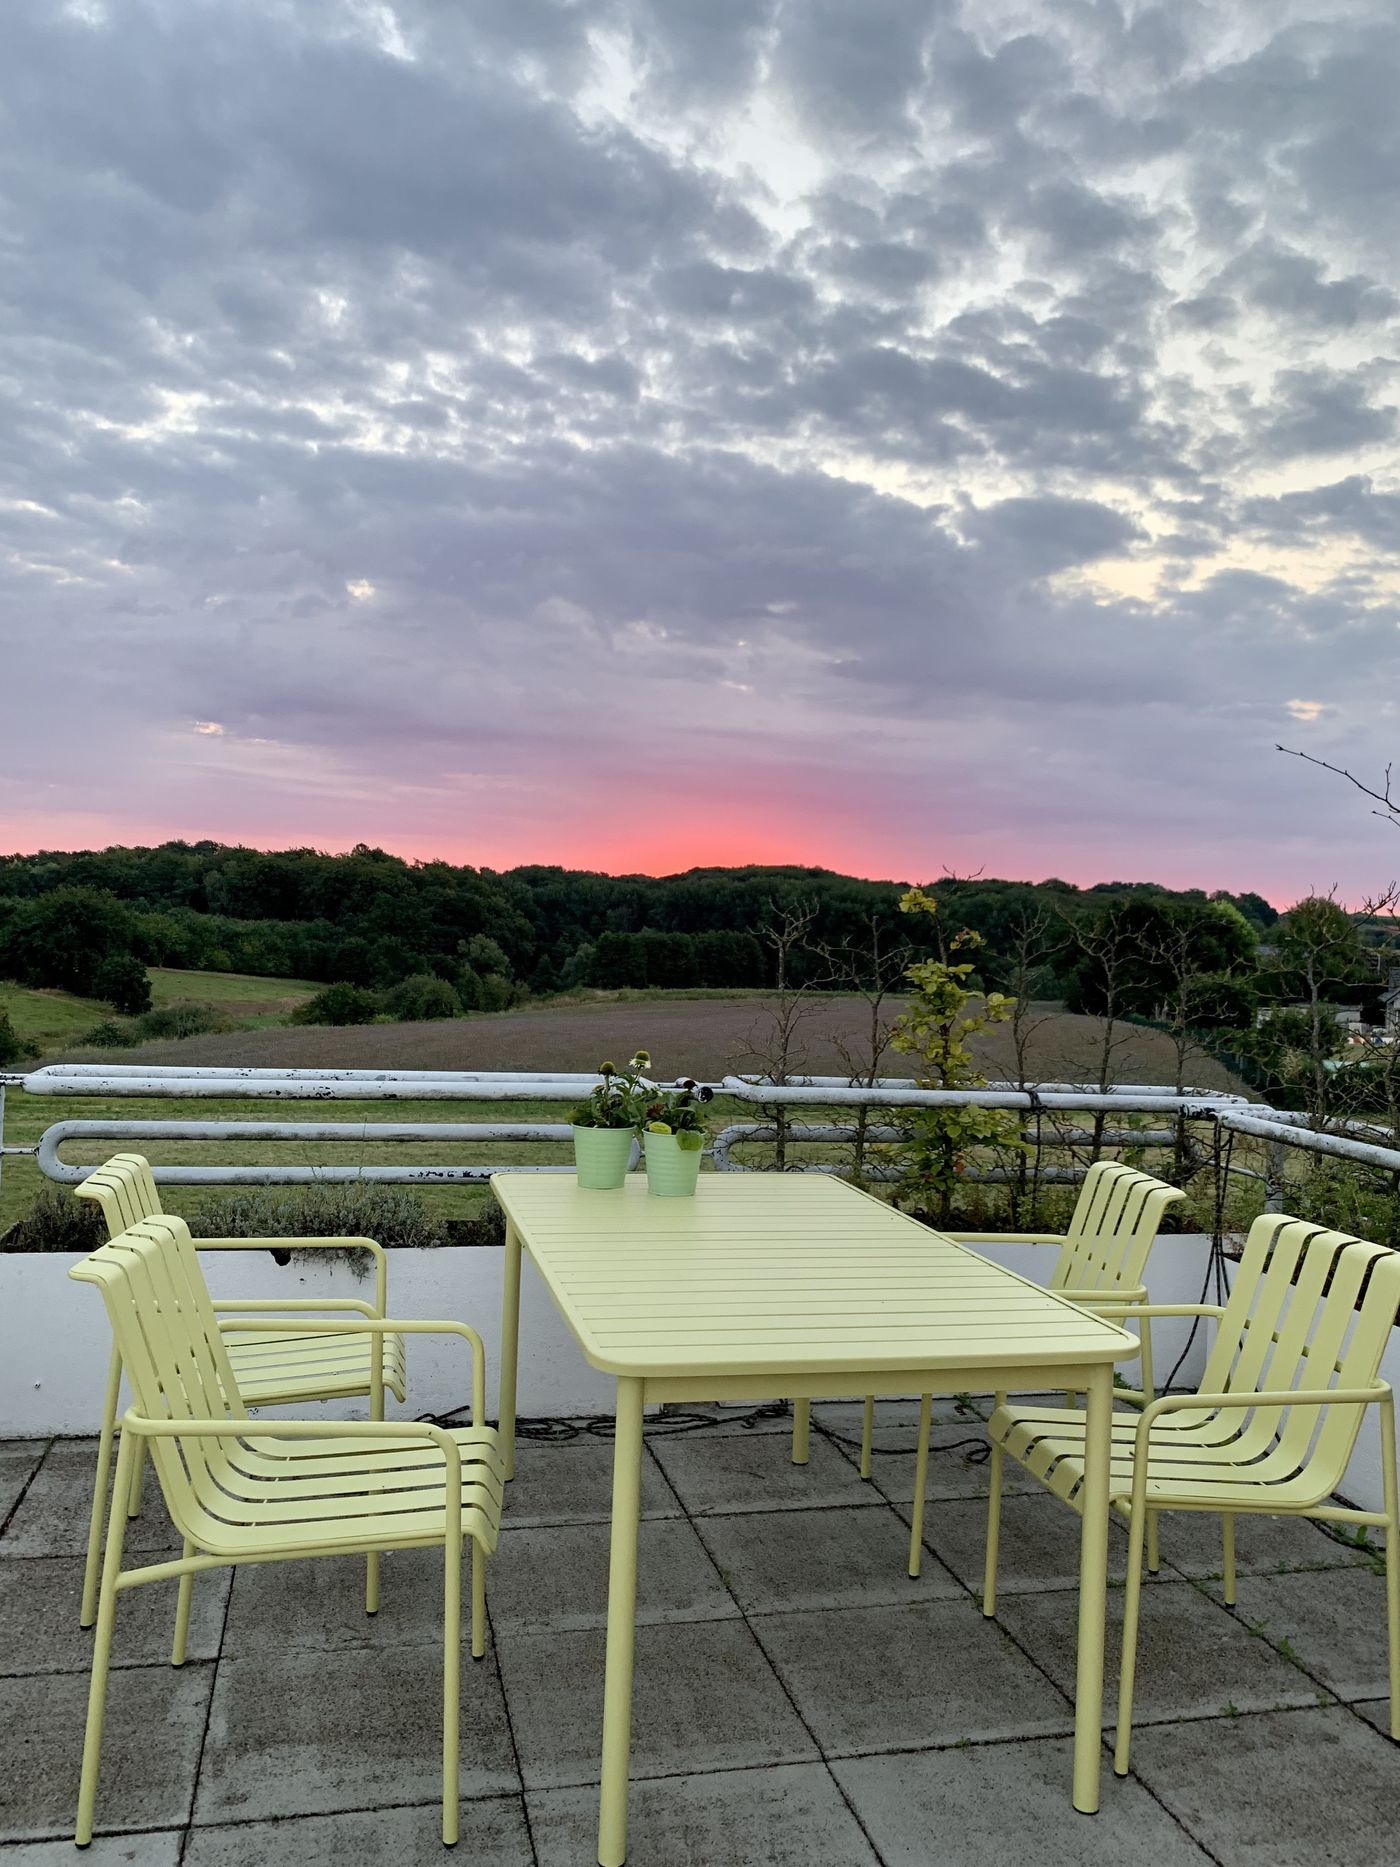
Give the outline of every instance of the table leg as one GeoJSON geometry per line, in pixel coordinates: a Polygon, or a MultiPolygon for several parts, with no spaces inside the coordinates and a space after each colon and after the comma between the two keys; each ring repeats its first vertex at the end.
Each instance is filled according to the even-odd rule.
{"type": "Polygon", "coordinates": [[[619,1377],[617,1387],[616,1416],[598,1853],[599,1867],[621,1867],[626,1857],[628,1784],[635,1625],[637,1546],[640,1502],[644,1384],[639,1378],[619,1377]]]}
{"type": "Polygon", "coordinates": [[[503,1301],[498,1419],[498,1428],[504,1463],[504,1475],[508,1479],[514,1476],[517,1375],[521,1268],[521,1241],[514,1225],[507,1222],[503,1276],[503,1301]]]}
{"type": "Polygon", "coordinates": [[[1085,1384],[1086,1408],[1085,1464],[1083,1481],[1073,1789],[1073,1807],[1090,1815],[1099,1809],[1100,1789],[1112,1402],[1112,1368],[1095,1369],[1085,1384]]]}

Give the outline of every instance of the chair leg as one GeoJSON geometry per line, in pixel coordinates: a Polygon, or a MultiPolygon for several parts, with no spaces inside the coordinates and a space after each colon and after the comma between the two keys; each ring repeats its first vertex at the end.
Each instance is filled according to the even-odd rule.
{"type": "Polygon", "coordinates": [[[378,1612],[380,1604],[381,1566],[381,1553],[376,1550],[367,1554],[365,1609],[367,1615],[374,1615],[378,1612]]]}
{"type": "Polygon", "coordinates": [[[810,1412],[810,1400],[805,1398],[794,1401],[794,1418],[792,1439],[791,1462],[797,1465],[805,1465],[809,1458],[810,1412]]]}
{"type": "MultiPolygon", "coordinates": [[[[97,1613],[87,1717],[83,1751],[75,1840],[77,1847],[85,1848],[91,1843],[105,1713],[105,1700],[124,1536],[124,1516],[119,1507],[114,1509],[106,1548],[97,1613]]],[[[123,1498],[130,1483],[135,1446],[134,1435],[124,1433],[120,1439],[114,1497],[123,1498]]]]}
{"type": "Polygon", "coordinates": [[[859,1471],[860,1478],[867,1480],[871,1479],[875,1396],[869,1395],[864,1398],[862,1437],[859,1471]]]}
{"type": "Polygon", "coordinates": [[[1161,1560],[1160,1553],[1159,1512],[1150,1510],[1146,1513],[1146,1565],[1149,1572],[1154,1575],[1159,1573],[1161,1560]]]}
{"type": "Polygon", "coordinates": [[[1393,1396],[1387,1395],[1381,1402],[1381,1438],[1384,1503],[1386,1518],[1386,1574],[1388,1653],[1390,1700],[1390,1736],[1400,1742],[1400,1478],[1397,1474],[1396,1426],[1393,1396]]]}
{"type": "Polygon", "coordinates": [[[989,1472],[988,1518],[987,1526],[982,1609],[984,1616],[993,1617],[995,1613],[1004,1456],[1003,1447],[995,1441],[990,1449],[989,1472]]]}
{"type": "Polygon", "coordinates": [[[1235,1606],[1237,1597],[1235,1519],[1232,1513],[1222,1513],[1223,1566],[1222,1570],[1223,1596],[1226,1605],[1235,1606]]]}
{"type": "Polygon", "coordinates": [[[454,1846],[458,1840],[459,1817],[461,1554],[460,1541],[448,1535],[444,1549],[444,1653],[442,1834],[444,1845],[454,1846]]]}
{"type": "Polygon", "coordinates": [[[1119,1776],[1127,1774],[1129,1767],[1132,1713],[1146,1523],[1147,1512],[1134,1511],[1131,1515],[1128,1560],[1125,1588],[1119,1699],[1114,1754],[1114,1770],[1119,1776]]]}
{"type": "Polygon", "coordinates": [[[921,1570],[923,1529],[928,1468],[932,1399],[931,1395],[922,1395],[920,1404],[919,1434],[911,1520],[908,1571],[911,1578],[917,1578],[921,1570]]]}
{"type": "Polygon", "coordinates": [[[122,1370],[120,1354],[114,1343],[112,1351],[99,1440],[80,1614],[80,1625],[85,1628],[92,1626],[96,1614],[103,1534],[105,1530],[108,1486],[111,1475],[112,1450],[122,1370]]]}
{"type": "Polygon", "coordinates": [[[127,1515],[129,1519],[137,1519],[141,1515],[146,1454],[145,1441],[137,1440],[127,1505],[127,1515]]]}
{"type": "MultiPolygon", "coordinates": [[[[176,1617],[171,1656],[171,1665],[178,1668],[185,1663],[194,1579],[193,1572],[182,1575],[179,1582],[176,1617]]],[[[183,1543],[183,1557],[188,1560],[196,1553],[193,1545],[187,1537],[183,1543]]]]}
{"type": "Polygon", "coordinates": [[[1151,1404],[1155,1396],[1155,1382],[1152,1353],[1151,1328],[1151,1317],[1144,1317],[1139,1320],[1138,1327],[1140,1342],[1140,1362],[1141,1384],[1144,1407],[1151,1404]]]}
{"type": "Polygon", "coordinates": [[[486,1645],[486,1556],[481,1544],[473,1539],[472,1545],[471,1648],[473,1660],[480,1660],[485,1657],[486,1645]]]}

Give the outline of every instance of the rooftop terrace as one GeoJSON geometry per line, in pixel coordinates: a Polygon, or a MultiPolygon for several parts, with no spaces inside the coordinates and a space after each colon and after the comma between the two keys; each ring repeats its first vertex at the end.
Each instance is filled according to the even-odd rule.
{"type": "MultiPolygon", "coordinates": [[[[1400,1750],[1386,1739],[1384,1597],[1377,1559],[1297,1520],[1239,1520],[1239,1608],[1220,1602],[1217,1520],[1170,1517],[1162,1523],[1163,1573],[1146,1589],[1132,1777],[1106,1777],[1100,1815],[1076,1816],[1069,1801],[1078,1519],[1009,1466],[998,1623],[979,1614],[985,1483],[978,1422],[940,1406],[922,1578],[904,1574],[915,1409],[881,1406],[873,1487],[854,1467],[858,1408],[816,1407],[810,1465],[791,1466],[782,1418],[727,1419],[685,1432],[663,1417],[649,1433],[643,1486],[630,1867],[1189,1867],[1349,1867],[1395,1860],[1400,1821],[1400,1750]]],[[[120,1604],[93,1867],[311,1867],[317,1863],[439,1863],[440,1555],[426,1550],[386,1556],[381,1614],[364,1616],[360,1560],[297,1562],[200,1577],[185,1669],[166,1664],[175,1588],[138,1589],[120,1604]]],[[[586,1430],[562,1442],[523,1441],[490,1584],[491,1650],[464,1671],[462,1848],[473,1867],[586,1867],[594,1859],[611,1448],[586,1430]]],[[[0,1867],[77,1862],[71,1841],[89,1648],[77,1620],[92,1441],[0,1442],[0,1867]]],[[[135,1555],[174,1545],[154,1484],[127,1545],[135,1555]]],[[[1121,1576],[1127,1540],[1115,1526],[1112,1555],[1121,1576]]]]}

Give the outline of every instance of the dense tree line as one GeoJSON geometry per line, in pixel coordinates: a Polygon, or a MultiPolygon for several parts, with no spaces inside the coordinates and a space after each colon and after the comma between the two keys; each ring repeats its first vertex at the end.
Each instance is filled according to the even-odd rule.
{"type": "MultiPolygon", "coordinates": [[[[443,982],[466,1009],[494,1009],[522,995],[578,986],[752,988],[773,984],[774,952],[763,936],[775,912],[798,902],[811,911],[809,939],[790,961],[800,982],[835,988],[848,984],[875,926],[919,945],[923,932],[897,923],[902,886],[796,867],[705,869],[656,879],[531,866],[503,873],[435,862],[412,863],[364,845],[340,857],[309,850],[266,852],[202,842],[0,858],[0,975],[109,999],[122,1010],[142,1011],[144,966],[234,971],[348,984],[382,995],[401,1015],[450,1001],[432,982],[443,982]]],[[[1102,1010],[1106,989],[1125,1011],[1151,1016],[1168,982],[1174,941],[1227,998],[1226,982],[1255,972],[1255,946],[1278,916],[1258,895],[1223,896],[1117,881],[1082,890],[1057,879],[1036,884],[946,877],[936,888],[946,914],[979,933],[978,982],[1102,1010]],[[1137,952],[1105,986],[1093,928],[1137,952]]]]}

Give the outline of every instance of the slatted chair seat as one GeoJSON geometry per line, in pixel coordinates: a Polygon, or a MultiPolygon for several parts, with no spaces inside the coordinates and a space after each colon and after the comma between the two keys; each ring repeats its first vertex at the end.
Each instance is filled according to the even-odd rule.
{"type": "MultiPolygon", "coordinates": [[[[369,1393],[373,1378],[371,1341],[360,1337],[329,1337],[312,1333],[289,1335],[258,1332],[230,1337],[229,1358],[247,1406],[283,1405],[306,1401],[357,1397],[369,1393]]],[[[383,1336],[382,1382],[401,1402],[406,1396],[406,1348],[401,1335],[383,1336]]]]}
{"type": "Polygon", "coordinates": [[[448,1430],[429,1422],[250,1420],[227,1343],[241,1325],[216,1318],[189,1231],[181,1219],[166,1215],[132,1224],[70,1271],[71,1277],[100,1287],[135,1404],[123,1417],[117,1468],[116,1496],[126,1496],[139,1446],[147,1446],[182,1547],[181,1558],[122,1569],[125,1515],[116,1509],[103,1560],[75,1840],[86,1847],[92,1835],[112,1637],[118,1598],[131,1587],[179,1578],[172,1664],[184,1663],[195,1575],[230,1564],[354,1553],[368,1555],[367,1611],[378,1610],[379,1557],[386,1550],[441,1545],[444,1555],[443,1775],[442,1836],[449,1845],[457,1840],[460,1750],[460,1570],[464,1544],[471,1547],[471,1651],[476,1659],[486,1653],[485,1561],[498,1545],[505,1468],[495,1431],[485,1424],[485,1364],[480,1338],[464,1324],[336,1317],[313,1326],[300,1319],[277,1328],[256,1324],[254,1334],[293,1339],[315,1327],[333,1341],[411,1333],[446,1333],[464,1339],[471,1353],[472,1426],[448,1430]]]}
{"type": "MultiPolygon", "coordinates": [[[[246,1405],[262,1407],[367,1397],[372,1418],[383,1418],[386,1390],[403,1403],[407,1395],[406,1352],[403,1336],[393,1333],[327,1335],[312,1328],[302,1333],[244,1332],[240,1319],[261,1312],[298,1315],[353,1314],[382,1319],[387,1309],[387,1256],[376,1240],[349,1237],[247,1238],[218,1237],[195,1241],[199,1251],[361,1250],[374,1264],[374,1302],[353,1298],[272,1299],[213,1303],[230,1335],[229,1358],[246,1405]]],[[[111,1239],[145,1220],[165,1216],[149,1162],[138,1153],[117,1154],[87,1175],[74,1192],[101,1207],[111,1239]]],[[[105,1525],[106,1496],[117,1417],[122,1366],[114,1344],[100,1429],[79,1624],[90,1627],[96,1611],[97,1583],[105,1525]]],[[[126,1506],[129,1516],[139,1514],[143,1459],[138,1457],[126,1506]]]]}
{"type": "MultiPolygon", "coordinates": [[[[1130,1525],[1115,1769],[1128,1769],[1143,1554],[1161,1511],[1216,1511],[1223,1521],[1223,1598],[1233,1606],[1236,1593],[1234,1523],[1239,1513],[1302,1515],[1316,1520],[1385,1529],[1391,1736],[1400,1741],[1400,1502],[1393,1395],[1377,1374],[1400,1308],[1400,1253],[1303,1221],[1266,1213],[1253,1223],[1227,1305],[1165,1305],[1126,1314],[1214,1317],[1216,1334],[1197,1393],[1158,1397],[1139,1414],[1120,1415],[1111,1422],[1111,1502],[1130,1525]],[[1368,1512],[1336,1501],[1367,1407],[1379,1407],[1384,1510],[1368,1512]]],[[[1003,1464],[1008,1454],[1075,1510],[1081,1508],[1087,1420],[1079,1409],[1030,1406],[1000,1395],[988,1425],[992,1453],[983,1613],[994,1615],[1003,1464]]]]}
{"type": "MultiPolygon", "coordinates": [[[[215,1487],[204,1494],[189,1519],[196,1547],[213,1557],[256,1559],[271,1532],[282,1549],[320,1553],[441,1544],[445,1512],[444,1458],[438,1448],[419,1439],[383,1440],[370,1445],[351,1437],[303,1442],[260,1438],[255,1431],[243,1438],[221,1441],[215,1487]]],[[[461,1524],[463,1537],[477,1540],[488,1555],[496,1550],[503,1499],[503,1466],[495,1429],[486,1426],[448,1429],[461,1460],[461,1524]]]]}

